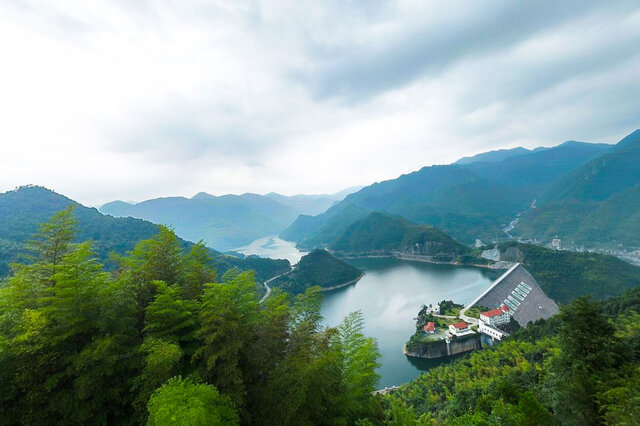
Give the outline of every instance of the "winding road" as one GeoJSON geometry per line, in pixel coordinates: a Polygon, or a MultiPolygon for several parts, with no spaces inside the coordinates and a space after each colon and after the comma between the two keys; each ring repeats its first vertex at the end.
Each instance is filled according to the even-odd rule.
{"type": "Polygon", "coordinates": [[[294,270],[295,267],[291,267],[291,269],[290,270],[286,272],[273,277],[269,279],[262,283],[266,287],[266,292],[264,296],[260,299],[259,303],[261,304],[268,298],[271,293],[271,289],[268,284],[281,277],[290,273],[294,270]]]}

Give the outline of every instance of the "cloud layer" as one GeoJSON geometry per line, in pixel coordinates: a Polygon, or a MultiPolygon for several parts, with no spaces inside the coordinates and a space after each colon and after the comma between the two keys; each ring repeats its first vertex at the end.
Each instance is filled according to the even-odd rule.
{"type": "Polygon", "coordinates": [[[191,195],[202,190],[217,194],[233,192],[333,192],[347,186],[388,179],[427,165],[451,162],[464,155],[503,147],[553,145],[569,139],[614,142],[640,125],[640,6],[634,1],[499,2],[337,1],[205,1],[63,1],[51,2],[11,0],[0,4],[0,122],[0,191],[29,183],[46,185],[90,205],[114,199],[141,199],[171,195],[191,195]]]}

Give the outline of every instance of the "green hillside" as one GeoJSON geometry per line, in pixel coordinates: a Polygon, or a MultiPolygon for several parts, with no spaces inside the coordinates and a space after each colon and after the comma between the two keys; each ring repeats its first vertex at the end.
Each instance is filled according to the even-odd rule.
{"type": "Polygon", "coordinates": [[[640,287],[640,268],[627,263],[615,257],[601,254],[550,250],[536,245],[509,242],[499,245],[502,260],[521,262],[529,270],[545,293],[556,302],[566,304],[578,297],[588,295],[598,299],[603,299],[618,295],[631,288],[640,287]]]}
{"type": "Polygon", "coordinates": [[[303,293],[307,288],[317,286],[324,288],[331,287],[346,283],[354,280],[361,276],[362,272],[343,261],[336,258],[326,251],[320,249],[316,249],[304,256],[295,267],[292,272],[279,278],[271,283],[271,286],[277,287],[291,294],[303,293]]]}
{"type": "Polygon", "coordinates": [[[611,145],[569,141],[553,148],[540,148],[533,151],[519,150],[512,152],[485,153],[452,165],[425,167],[418,171],[390,180],[374,184],[346,197],[342,202],[318,216],[302,216],[281,234],[283,238],[298,242],[303,249],[326,245],[337,238],[351,223],[362,218],[370,211],[379,211],[399,216],[417,223],[427,224],[436,227],[459,241],[472,244],[476,238],[489,239],[502,235],[501,226],[510,222],[518,212],[525,211],[533,201],[558,180],[565,177],[578,167],[611,150],[611,145]]]}
{"type": "Polygon", "coordinates": [[[613,246],[617,244],[634,247],[640,246],[640,238],[638,220],[640,212],[640,131],[639,129],[619,142],[613,150],[580,167],[554,185],[540,198],[537,208],[527,213],[515,229],[513,234],[526,238],[549,239],[556,236],[563,238],[568,243],[592,245],[606,245],[613,246]]]}
{"type": "Polygon", "coordinates": [[[569,141],[554,147],[548,148],[539,148],[529,153],[497,162],[490,163],[484,162],[479,162],[466,166],[471,170],[486,178],[506,182],[524,192],[532,199],[540,197],[546,190],[559,180],[563,178],[582,165],[612,150],[613,145],[582,142],[569,141]]]}
{"type": "Polygon", "coordinates": [[[192,241],[204,240],[210,246],[218,250],[228,250],[245,245],[259,238],[280,233],[296,219],[298,213],[290,207],[281,204],[268,197],[253,194],[214,196],[204,193],[200,193],[190,199],[182,197],[159,198],[145,201],[134,205],[121,202],[108,203],[101,207],[101,212],[118,217],[134,217],[147,220],[154,223],[172,226],[180,237],[192,241]]]}
{"type": "Polygon", "coordinates": [[[373,212],[366,217],[351,224],[338,239],[329,244],[330,248],[338,252],[362,253],[383,250],[404,251],[416,254],[431,256],[444,255],[457,256],[471,252],[470,248],[457,242],[447,235],[435,228],[427,225],[416,225],[405,219],[378,212],[373,212]]]}
{"type": "MultiPolygon", "coordinates": [[[[78,222],[78,233],[75,241],[93,240],[93,250],[101,261],[111,268],[115,266],[109,260],[109,255],[113,252],[122,255],[132,250],[138,241],[152,237],[159,232],[159,226],[145,220],[130,218],[117,218],[102,214],[94,208],[88,208],[64,196],[42,187],[27,186],[0,194],[0,266],[0,278],[9,274],[9,266],[11,262],[22,261],[29,252],[26,247],[27,243],[37,231],[39,224],[48,221],[50,217],[70,206],[74,207],[74,215],[78,222]]],[[[265,280],[288,269],[289,263],[285,260],[275,260],[250,257],[243,259],[224,255],[209,249],[220,275],[232,267],[242,270],[256,270],[258,279],[265,280]]],[[[181,245],[186,249],[192,246],[191,242],[180,240],[181,245]]]]}
{"type": "Polygon", "coordinates": [[[370,210],[351,204],[338,204],[322,214],[315,216],[300,215],[293,224],[286,229],[280,236],[283,239],[290,241],[296,241],[299,248],[308,250],[318,247],[326,246],[330,242],[337,238],[354,222],[364,217],[369,214],[370,210]]]}

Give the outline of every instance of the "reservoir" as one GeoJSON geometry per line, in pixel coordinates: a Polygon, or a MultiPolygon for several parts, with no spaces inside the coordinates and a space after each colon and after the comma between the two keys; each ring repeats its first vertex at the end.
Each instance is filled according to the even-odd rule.
{"type": "Polygon", "coordinates": [[[297,263],[306,253],[298,250],[295,246],[294,242],[285,241],[275,236],[271,236],[256,240],[245,246],[233,250],[246,255],[257,255],[262,257],[266,257],[274,259],[288,259],[292,266],[297,263]]]}
{"type": "MultiPolygon", "coordinates": [[[[365,320],[365,336],[377,338],[381,356],[379,373],[381,377],[378,388],[406,383],[428,369],[448,361],[448,358],[427,360],[405,357],[401,348],[415,330],[415,317],[423,304],[435,304],[443,300],[452,300],[463,305],[469,302],[499,276],[500,272],[471,267],[465,267],[399,260],[394,258],[347,259],[347,262],[366,273],[357,284],[324,293],[322,312],[326,326],[337,326],[350,311],[361,310],[365,320]]],[[[257,254],[265,257],[286,258],[295,263],[304,254],[297,251],[294,244],[274,237],[258,240],[242,249],[244,254],[257,254]]]]}
{"type": "Polygon", "coordinates": [[[365,320],[365,328],[364,335],[377,338],[381,356],[379,373],[381,377],[379,384],[380,388],[403,384],[418,376],[420,372],[441,364],[451,358],[429,360],[405,357],[401,348],[415,330],[415,317],[423,304],[436,304],[443,300],[451,300],[463,304],[470,302],[475,296],[488,287],[499,274],[493,271],[470,267],[464,267],[398,260],[394,258],[369,258],[349,260],[350,264],[365,272],[364,277],[354,285],[325,293],[322,310],[327,325],[336,327],[347,313],[358,309],[362,312],[365,320]]]}

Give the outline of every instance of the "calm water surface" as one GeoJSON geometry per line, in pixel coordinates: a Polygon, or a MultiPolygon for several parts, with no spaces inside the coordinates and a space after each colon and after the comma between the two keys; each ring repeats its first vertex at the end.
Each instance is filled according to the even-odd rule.
{"type": "Polygon", "coordinates": [[[263,257],[267,257],[275,259],[287,259],[292,265],[298,262],[302,256],[306,254],[305,252],[300,252],[295,246],[294,242],[285,241],[275,236],[271,236],[256,240],[246,246],[238,248],[234,250],[243,254],[248,255],[255,254],[263,257]]]}
{"type": "MultiPolygon", "coordinates": [[[[442,300],[453,300],[458,303],[466,304],[489,285],[500,273],[471,267],[457,267],[449,265],[438,265],[387,258],[347,260],[350,264],[365,272],[364,277],[354,285],[325,293],[322,310],[326,326],[337,326],[350,311],[361,310],[366,322],[365,335],[377,338],[381,355],[379,372],[381,376],[380,387],[404,384],[432,367],[447,362],[451,358],[432,360],[408,358],[402,354],[402,347],[416,328],[414,318],[423,304],[435,304],[442,300]]],[[[237,250],[245,254],[256,254],[266,257],[287,259],[294,265],[304,253],[297,251],[294,243],[284,241],[276,237],[266,237],[237,250]]]]}
{"type": "Polygon", "coordinates": [[[361,309],[366,322],[365,335],[377,338],[381,355],[380,380],[380,387],[398,385],[409,381],[430,368],[450,359],[431,360],[408,358],[402,354],[402,347],[416,328],[414,318],[423,304],[435,304],[442,300],[453,300],[458,303],[466,304],[489,285],[498,276],[495,272],[472,268],[404,261],[390,258],[348,260],[349,263],[365,272],[365,276],[355,285],[326,293],[322,308],[322,313],[328,326],[336,326],[348,312],[361,309]]]}

